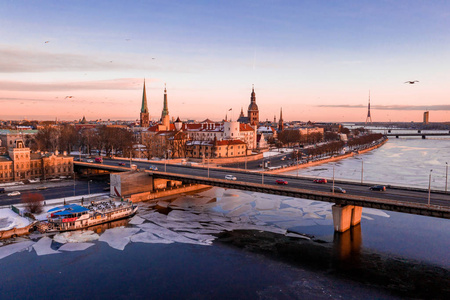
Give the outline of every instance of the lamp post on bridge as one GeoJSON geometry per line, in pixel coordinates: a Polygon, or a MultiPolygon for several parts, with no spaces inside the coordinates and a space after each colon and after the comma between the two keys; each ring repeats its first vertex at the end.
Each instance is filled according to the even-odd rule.
{"type": "Polygon", "coordinates": [[[431,168],[429,175],[429,180],[428,195],[428,206],[430,205],[430,201],[431,185],[431,175],[433,170],[431,168]]]}
{"type": "Polygon", "coordinates": [[[264,184],[264,158],[262,161],[262,184],[264,184]]]}
{"type": "Polygon", "coordinates": [[[335,166],[333,163],[333,170],[332,185],[332,192],[334,195],[335,189],[334,190],[335,177],[335,166]]]}
{"type": "Polygon", "coordinates": [[[447,193],[448,176],[448,162],[446,162],[446,169],[445,184],[445,193],[447,193]]]}
{"type": "Polygon", "coordinates": [[[364,163],[362,159],[362,161],[361,176],[361,184],[363,184],[363,171],[364,171],[363,167],[364,163]]]}

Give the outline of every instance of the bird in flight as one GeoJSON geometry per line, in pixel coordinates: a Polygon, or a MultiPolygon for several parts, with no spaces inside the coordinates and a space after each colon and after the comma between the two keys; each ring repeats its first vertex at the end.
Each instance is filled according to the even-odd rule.
{"type": "Polygon", "coordinates": [[[45,41],[45,43],[49,43],[51,41],[45,41]]]}
{"type": "Polygon", "coordinates": [[[72,96],[66,96],[65,99],[70,98],[75,98],[72,96]]]}
{"type": "Polygon", "coordinates": [[[403,83],[406,83],[411,84],[415,84],[415,83],[420,81],[416,80],[413,80],[415,81],[407,81],[403,83]]]}

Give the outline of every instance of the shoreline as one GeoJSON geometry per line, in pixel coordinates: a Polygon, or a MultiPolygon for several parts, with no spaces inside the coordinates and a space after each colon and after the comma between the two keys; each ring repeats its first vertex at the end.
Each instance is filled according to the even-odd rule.
{"type": "Polygon", "coordinates": [[[381,142],[368,148],[358,151],[358,153],[352,152],[341,155],[336,155],[332,157],[312,162],[309,162],[305,164],[296,165],[284,168],[280,168],[271,170],[264,171],[264,173],[272,174],[276,174],[290,171],[300,169],[311,167],[326,163],[337,161],[351,157],[371,151],[380,147],[386,143],[389,139],[387,138],[381,142]]]}

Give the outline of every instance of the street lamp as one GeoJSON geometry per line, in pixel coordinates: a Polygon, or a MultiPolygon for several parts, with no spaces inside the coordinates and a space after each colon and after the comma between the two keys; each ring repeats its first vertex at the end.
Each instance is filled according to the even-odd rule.
{"type": "Polygon", "coordinates": [[[361,175],[361,184],[363,184],[363,171],[364,171],[363,167],[364,163],[363,165],[363,160],[362,160],[361,175]]]}
{"type": "Polygon", "coordinates": [[[428,195],[428,206],[430,205],[430,201],[431,185],[431,174],[433,170],[431,168],[429,176],[429,180],[428,195]]]}
{"type": "Polygon", "coordinates": [[[334,194],[335,177],[335,166],[333,163],[333,170],[332,185],[332,193],[334,194]]]}
{"type": "Polygon", "coordinates": [[[448,176],[448,162],[446,162],[446,169],[445,184],[445,193],[447,193],[448,176]]]}
{"type": "Polygon", "coordinates": [[[264,158],[262,161],[262,184],[264,184],[264,158]]]}
{"type": "Polygon", "coordinates": [[[73,182],[74,192],[74,196],[76,196],[76,190],[75,186],[76,184],[75,177],[75,173],[73,173],[73,180],[74,178],[73,182]]]}

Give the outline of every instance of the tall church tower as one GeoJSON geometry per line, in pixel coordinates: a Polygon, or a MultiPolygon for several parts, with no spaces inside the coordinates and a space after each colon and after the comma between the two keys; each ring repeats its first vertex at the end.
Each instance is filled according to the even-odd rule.
{"type": "Polygon", "coordinates": [[[248,120],[252,126],[258,126],[259,122],[259,111],[258,107],[256,103],[256,98],[254,90],[254,86],[252,84],[251,102],[248,108],[248,120]]]}
{"type": "Polygon", "coordinates": [[[164,95],[164,99],[163,108],[161,116],[161,121],[163,121],[165,116],[168,116],[169,114],[168,108],[167,93],[166,86],[165,84],[164,95]]]}
{"type": "Polygon", "coordinates": [[[280,132],[284,130],[284,123],[282,115],[282,108],[280,108],[280,115],[278,127],[278,131],[280,132]]]}
{"type": "Polygon", "coordinates": [[[149,113],[147,103],[146,93],[145,84],[145,79],[144,81],[143,92],[141,109],[140,114],[140,126],[143,127],[149,127],[149,113]]]}

